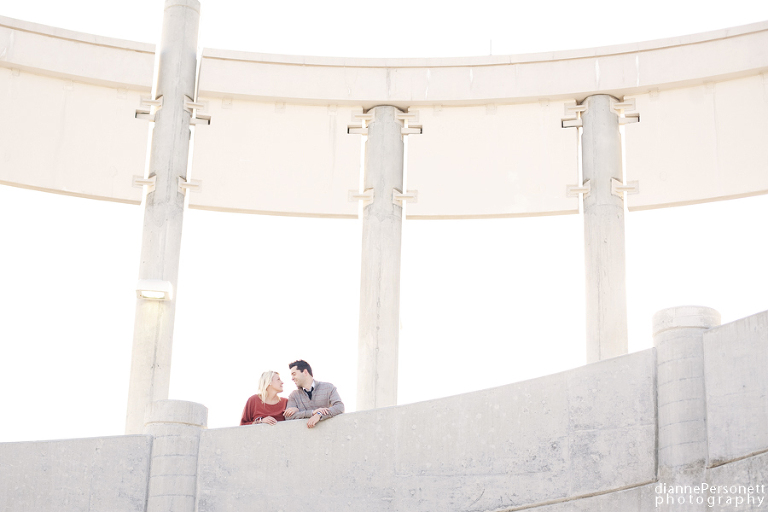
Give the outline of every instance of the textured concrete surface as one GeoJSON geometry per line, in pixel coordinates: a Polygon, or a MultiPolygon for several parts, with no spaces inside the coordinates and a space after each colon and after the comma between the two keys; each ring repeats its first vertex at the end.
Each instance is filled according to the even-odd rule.
{"type": "Polygon", "coordinates": [[[707,421],[707,435],[710,465],[714,465],[768,450],[768,312],[763,312],[713,329],[704,334],[703,342],[706,377],[707,421]]]}
{"type": "Polygon", "coordinates": [[[562,502],[529,509],[538,512],[646,512],[654,508],[654,484],[648,484],[620,491],[588,497],[569,500],[562,502]]]}
{"type": "Polygon", "coordinates": [[[0,511],[9,512],[144,512],[146,506],[147,484],[149,478],[151,437],[143,435],[70,440],[9,443],[0,444],[0,511]]]}
{"type": "Polygon", "coordinates": [[[535,380],[428,402],[341,415],[311,431],[297,421],[270,426],[253,426],[203,431],[201,438],[198,477],[198,511],[305,510],[315,504],[326,510],[486,510],[531,505],[623,488],[655,480],[655,402],[653,350],[649,350],[535,380]]]}
{"type": "Polygon", "coordinates": [[[731,512],[735,510],[744,511],[765,511],[768,507],[768,452],[744,459],[711,469],[709,477],[709,485],[718,487],[718,492],[711,492],[707,494],[717,497],[713,502],[713,506],[706,509],[715,512],[731,512]],[[738,497],[744,498],[739,508],[735,507],[738,497]],[[731,504],[726,502],[728,497],[732,498],[731,504]],[[750,486],[754,492],[748,493],[750,486]]]}

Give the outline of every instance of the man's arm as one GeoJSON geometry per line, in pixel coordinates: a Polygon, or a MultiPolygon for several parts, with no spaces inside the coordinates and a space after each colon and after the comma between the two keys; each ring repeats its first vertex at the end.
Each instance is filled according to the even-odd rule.
{"type": "Polygon", "coordinates": [[[295,389],[289,396],[288,401],[286,405],[286,410],[293,408],[297,409],[297,412],[289,416],[287,415],[285,416],[286,420],[305,419],[311,417],[313,411],[309,410],[303,410],[299,407],[299,403],[298,396],[299,391],[295,389]]]}
{"type": "Polygon", "coordinates": [[[303,419],[310,418],[312,415],[312,411],[310,410],[299,410],[289,419],[303,419]]]}
{"type": "Polygon", "coordinates": [[[345,407],[335,386],[329,383],[328,383],[332,388],[328,399],[329,405],[328,404],[329,414],[322,416],[321,420],[327,419],[333,417],[342,413],[345,411],[345,407]]]}

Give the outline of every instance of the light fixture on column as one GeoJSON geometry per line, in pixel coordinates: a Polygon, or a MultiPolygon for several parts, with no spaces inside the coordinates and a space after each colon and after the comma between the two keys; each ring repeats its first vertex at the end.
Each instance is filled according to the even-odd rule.
{"type": "Polygon", "coordinates": [[[172,300],[173,285],[168,281],[153,279],[149,279],[147,280],[139,280],[136,289],[137,297],[140,298],[152,300],[172,300]]]}

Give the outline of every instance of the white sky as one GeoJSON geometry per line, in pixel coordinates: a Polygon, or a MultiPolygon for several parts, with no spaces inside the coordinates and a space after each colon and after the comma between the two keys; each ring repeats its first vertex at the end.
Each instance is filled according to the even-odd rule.
{"type": "MultiPolygon", "coordinates": [[[[0,382],[0,442],[123,434],[125,418],[142,221],[142,208],[0,186],[0,382]]],[[[304,357],[314,366],[317,379],[335,382],[349,409],[354,411],[360,257],[360,222],[345,220],[286,218],[188,210],[185,214],[170,397],[204,403],[209,409],[209,428],[234,425],[262,370],[279,370],[287,383],[287,362],[304,357]]],[[[570,216],[521,219],[405,222],[403,238],[399,402],[408,403],[532,378],[585,364],[582,218],[570,216]]],[[[508,54],[590,47],[676,36],[768,20],[768,1],[729,1],[702,8],[702,2],[475,2],[463,4],[393,0],[385,3],[345,2],[256,2],[205,0],[202,7],[201,46],[276,53],[382,57],[483,55],[508,54]]],[[[626,223],[630,351],[651,347],[650,318],[657,309],[696,303],[718,309],[726,322],[768,309],[768,245],[763,226],[768,216],[768,197],[627,214],[626,223]]],[[[163,0],[133,2],[0,0],[0,15],[86,32],[145,42],[158,40],[163,0]]]]}

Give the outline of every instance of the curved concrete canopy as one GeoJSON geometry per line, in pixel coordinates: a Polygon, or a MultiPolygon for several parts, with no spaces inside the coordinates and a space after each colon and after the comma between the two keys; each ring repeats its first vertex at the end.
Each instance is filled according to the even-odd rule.
{"type": "MultiPolygon", "coordinates": [[[[348,190],[358,188],[360,138],[345,133],[354,113],[383,103],[419,113],[424,134],[410,137],[408,160],[409,188],[419,190],[419,202],[408,206],[410,218],[475,218],[576,213],[577,199],[566,195],[566,187],[578,182],[576,132],[559,127],[564,107],[595,93],[635,99],[642,122],[626,128],[626,179],[640,181],[640,193],[627,198],[630,209],[645,209],[767,193],[768,185],[765,115],[768,60],[768,21],[750,25],[671,39],[592,49],[526,55],[439,59],[362,59],[285,56],[205,49],[201,66],[199,97],[213,118],[211,126],[197,128],[192,177],[203,180],[202,192],[189,197],[192,208],[281,215],[355,217],[356,205],[347,201],[348,190]]],[[[1,183],[99,199],[140,203],[141,189],[131,187],[131,177],[144,174],[147,123],[133,118],[141,97],[151,90],[155,46],[69,31],[0,17],[0,100],[15,121],[0,128],[1,183]]]]}

